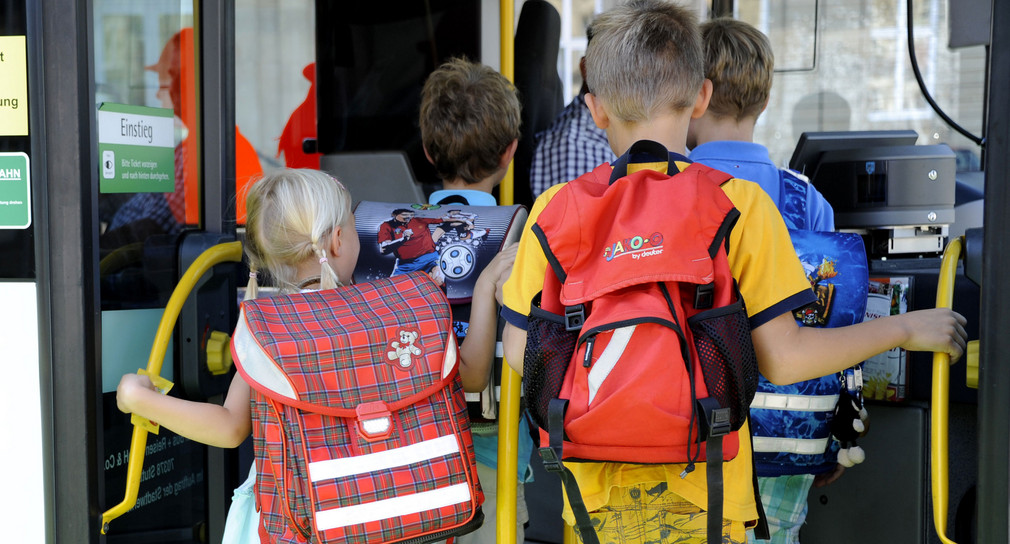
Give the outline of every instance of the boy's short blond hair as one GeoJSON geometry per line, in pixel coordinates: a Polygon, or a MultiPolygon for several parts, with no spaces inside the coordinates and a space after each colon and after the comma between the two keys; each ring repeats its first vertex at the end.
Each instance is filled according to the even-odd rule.
{"type": "Polygon", "coordinates": [[[757,118],[763,110],[768,100],[772,84],[774,57],[769,40],[762,32],[745,22],[728,18],[719,18],[702,23],[701,30],[705,53],[706,70],[704,75],[713,82],[713,92],[708,111],[720,117],[731,117],[738,121],[748,118],[757,118]]]}
{"type": "Polygon", "coordinates": [[[660,113],[683,110],[694,105],[704,79],[704,61],[696,14],[687,8],[658,0],[634,0],[601,14],[592,24],[593,37],[586,50],[586,78],[589,91],[607,105],[609,114],[621,121],[638,122],[647,120],[660,113]]]}
{"type": "Polygon", "coordinates": [[[422,91],[419,122],[423,144],[433,162],[440,179],[447,180],[460,178],[471,184],[476,183],[498,170],[502,155],[520,135],[520,104],[516,89],[504,76],[487,66],[460,58],[455,58],[443,64],[428,77],[422,91]]]}

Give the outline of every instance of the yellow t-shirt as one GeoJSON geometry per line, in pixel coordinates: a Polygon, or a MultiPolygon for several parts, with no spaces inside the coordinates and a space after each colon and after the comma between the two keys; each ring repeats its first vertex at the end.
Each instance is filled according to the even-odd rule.
{"type": "MultiPolygon", "coordinates": [[[[741,214],[731,234],[728,259],[733,275],[737,279],[753,329],[784,313],[814,300],[814,296],[791,242],[785,225],[774,203],[758,184],[733,178],[721,187],[741,214]]],[[[574,462],[565,464],[576,477],[588,511],[595,511],[606,504],[612,488],[650,482],[667,481],[668,489],[703,509],[707,507],[708,496],[705,463],[696,463],[694,471],[681,479],[684,464],[648,465],[607,462],[601,463],[574,462]]],[[[532,298],[541,290],[548,263],[539,242],[530,230],[544,208],[564,184],[551,187],[537,199],[526,223],[513,270],[503,289],[504,304],[503,315],[512,324],[524,329],[532,298]]],[[[723,464],[724,496],[724,518],[737,521],[749,521],[757,518],[754,494],[749,428],[746,424],[741,430],[740,450],[736,458],[723,464]]],[[[666,163],[641,163],[629,165],[629,174],[641,168],[665,169],[666,163]]],[[[574,523],[566,498],[564,516],[569,523],[574,523]]],[[[690,163],[677,161],[677,166],[682,171],[690,163]]]]}

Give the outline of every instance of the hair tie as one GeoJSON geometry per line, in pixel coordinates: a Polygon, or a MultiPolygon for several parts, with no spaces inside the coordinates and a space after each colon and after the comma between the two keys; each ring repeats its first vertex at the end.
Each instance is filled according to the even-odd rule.
{"type": "Polygon", "coordinates": [[[326,264],[324,263],[328,262],[328,259],[324,256],[319,259],[319,263],[322,264],[326,264]]]}
{"type": "Polygon", "coordinates": [[[250,271],[249,274],[249,278],[252,279],[256,279],[257,277],[257,272],[255,271],[250,271]]]}

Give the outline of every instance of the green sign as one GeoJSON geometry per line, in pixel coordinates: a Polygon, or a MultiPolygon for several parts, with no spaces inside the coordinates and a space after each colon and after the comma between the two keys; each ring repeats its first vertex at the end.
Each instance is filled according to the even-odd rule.
{"type": "Polygon", "coordinates": [[[104,103],[99,107],[98,116],[100,167],[100,193],[113,193],[173,192],[175,187],[174,140],[174,122],[172,109],[135,106],[122,104],[104,103]]]}
{"type": "Polygon", "coordinates": [[[19,152],[7,153],[9,152],[0,153],[0,229],[27,229],[31,223],[30,183],[29,160],[28,155],[19,152]]]}

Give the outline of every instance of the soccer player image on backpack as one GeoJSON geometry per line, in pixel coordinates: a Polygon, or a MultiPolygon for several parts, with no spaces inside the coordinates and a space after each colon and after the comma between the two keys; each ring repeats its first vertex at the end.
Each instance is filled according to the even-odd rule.
{"type": "MultiPolygon", "coordinates": [[[[464,342],[468,332],[471,301],[477,279],[481,272],[502,248],[518,241],[528,212],[521,206],[474,206],[455,203],[447,204],[418,204],[363,201],[354,208],[362,248],[355,274],[355,281],[366,281],[389,276],[395,272],[397,259],[392,253],[383,249],[383,238],[395,239],[402,234],[389,227],[391,217],[409,215],[425,232],[414,232],[412,236],[430,236],[436,256],[433,260],[437,265],[444,280],[443,286],[452,309],[454,332],[460,343],[464,342]],[[382,232],[393,232],[384,238],[382,232]]],[[[497,355],[486,391],[479,393],[467,393],[472,430],[476,432],[496,432],[500,376],[502,365],[501,357],[497,355]]],[[[499,319],[499,329],[504,325],[499,319]]]]}
{"type": "Polygon", "coordinates": [[[561,462],[612,461],[631,463],[687,463],[686,473],[694,470],[695,463],[706,462],[709,482],[709,517],[722,521],[721,462],[735,457],[739,447],[738,429],[744,424],[757,383],[757,368],[748,319],[727,261],[728,237],[739,214],[720,187],[731,176],[695,163],[680,172],[663,146],[646,140],[637,144],[611,168],[605,164],[563,187],[544,209],[532,228],[554,272],[547,272],[542,293],[532,302],[522,377],[530,414],[540,430],[542,458],[547,469],[561,474],[583,538],[595,539],[574,478],[561,462]],[[628,156],[645,153],[668,165],[665,173],[646,168],[629,172],[628,156]]]}

